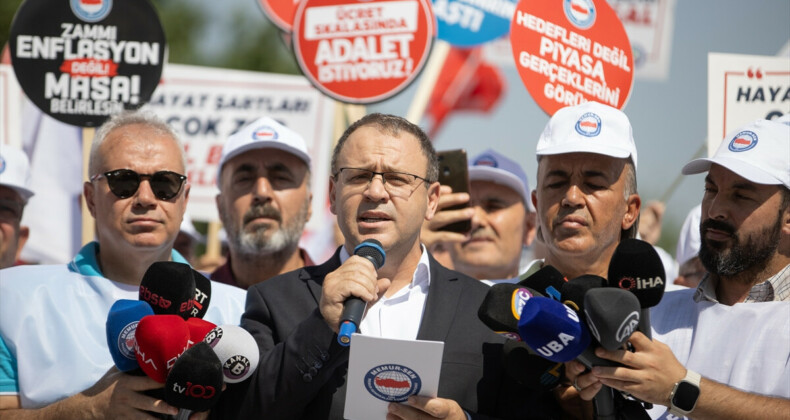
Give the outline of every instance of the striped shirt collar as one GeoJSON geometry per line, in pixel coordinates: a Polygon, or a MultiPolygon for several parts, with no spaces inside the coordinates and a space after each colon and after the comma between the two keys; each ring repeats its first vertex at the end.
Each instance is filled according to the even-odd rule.
{"type": "MultiPolygon", "coordinates": [[[[790,301],[790,264],[789,264],[765,281],[755,285],[751,289],[744,303],[764,302],[775,301],[790,301]]],[[[716,296],[716,290],[717,280],[710,276],[710,274],[706,274],[698,286],[694,296],[695,302],[705,301],[719,303],[716,296]]]]}

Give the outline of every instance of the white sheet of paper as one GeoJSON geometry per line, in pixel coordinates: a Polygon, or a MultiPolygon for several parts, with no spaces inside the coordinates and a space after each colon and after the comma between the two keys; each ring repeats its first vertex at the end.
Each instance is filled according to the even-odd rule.
{"type": "Polygon", "coordinates": [[[359,334],[353,334],[351,344],[344,417],[351,420],[385,419],[387,411],[387,406],[390,401],[404,401],[411,395],[415,394],[433,397],[437,396],[444,343],[435,341],[403,340],[364,336],[359,334]]]}

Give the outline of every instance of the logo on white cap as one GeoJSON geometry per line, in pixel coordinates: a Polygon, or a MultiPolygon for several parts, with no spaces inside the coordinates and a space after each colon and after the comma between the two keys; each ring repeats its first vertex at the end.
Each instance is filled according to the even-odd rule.
{"type": "Polygon", "coordinates": [[[257,128],[253,130],[252,137],[255,140],[274,140],[278,139],[279,135],[275,129],[269,126],[264,125],[257,128]]]}
{"type": "Polygon", "coordinates": [[[573,25],[578,27],[581,29],[587,29],[594,24],[596,17],[596,11],[594,3],[590,0],[564,0],[563,5],[563,9],[567,18],[573,25]]]}
{"type": "Polygon", "coordinates": [[[755,132],[749,131],[742,131],[735,136],[730,142],[728,147],[730,151],[737,152],[741,152],[749,150],[755,147],[758,141],[758,137],[755,132]]]}
{"type": "Polygon", "coordinates": [[[576,123],[575,130],[580,134],[587,137],[594,137],[600,134],[601,130],[601,119],[596,113],[589,112],[582,115],[576,123]]]}
{"type": "Polygon", "coordinates": [[[5,159],[1,156],[0,157],[0,174],[4,172],[6,168],[6,163],[5,159]]]}
{"type": "Polygon", "coordinates": [[[488,155],[489,154],[484,154],[474,161],[473,165],[476,166],[485,166],[497,168],[499,166],[494,156],[488,155]]]}

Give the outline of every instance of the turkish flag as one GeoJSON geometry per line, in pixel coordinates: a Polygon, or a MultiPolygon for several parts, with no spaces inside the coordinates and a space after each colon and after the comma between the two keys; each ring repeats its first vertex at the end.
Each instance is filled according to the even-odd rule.
{"type": "Polygon", "coordinates": [[[461,49],[453,47],[449,52],[444,64],[429,101],[428,112],[433,122],[428,134],[432,139],[438,132],[446,117],[453,111],[467,111],[490,112],[498,102],[505,87],[505,81],[498,68],[483,61],[482,56],[482,51],[479,47],[472,49],[461,49]]]}

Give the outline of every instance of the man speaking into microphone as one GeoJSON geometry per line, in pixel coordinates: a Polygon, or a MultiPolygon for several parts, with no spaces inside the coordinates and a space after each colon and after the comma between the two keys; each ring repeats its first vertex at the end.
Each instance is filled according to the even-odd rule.
{"type": "Polygon", "coordinates": [[[478,413],[500,417],[550,417],[538,396],[508,385],[509,378],[500,367],[503,339],[489,329],[477,318],[477,311],[489,287],[463,274],[446,269],[435,261],[419,240],[422,221],[432,219],[439,200],[438,163],[433,145],[421,129],[401,117],[371,113],[350,126],[337,142],[331,161],[330,207],[346,240],[331,259],[318,266],[302,268],[250,287],[241,325],[253,334],[262,352],[259,367],[249,382],[229,386],[211,414],[219,418],[316,419],[343,419],[350,348],[337,343],[345,301],[355,296],[368,304],[359,326],[362,335],[409,340],[432,340],[445,342],[437,398],[413,396],[404,404],[390,404],[389,412],[395,418],[443,418],[463,420],[478,413]],[[378,240],[387,257],[377,270],[372,262],[354,253],[356,247],[369,239],[378,240]]]}

